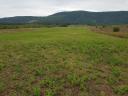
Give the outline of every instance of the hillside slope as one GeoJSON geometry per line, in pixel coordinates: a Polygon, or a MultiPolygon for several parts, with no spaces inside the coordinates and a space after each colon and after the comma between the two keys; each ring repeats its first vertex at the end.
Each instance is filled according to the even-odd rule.
{"type": "Polygon", "coordinates": [[[38,17],[26,16],[22,16],[6,18],[1,18],[0,21],[1,24],[19,24],[30,23],[34,23],[51,24],[128,24],[128,12],[126,11],[121,11],[105,12],[96,12],[80,11],[74,11],[70,12],[60,12],[49,16],[43,17],[38,17]]]}

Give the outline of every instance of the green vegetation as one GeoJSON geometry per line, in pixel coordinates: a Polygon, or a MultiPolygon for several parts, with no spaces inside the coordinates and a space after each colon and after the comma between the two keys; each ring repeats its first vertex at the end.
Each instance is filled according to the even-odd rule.
{"type": "Polygon", "coordinates": [[[3,92],[5,88],[5,86],[3,82],[0,82],[0,92],[3,92]]]}
{"type": "Polygon", "coordinates": [[[119,32],[120,30],[120,28],[118,27],[114,27],[113,30],[113,32],[119,32]]]}
{"type": "Polygon", "coordinates": [[[128,24],[127,15],[128,17],[128,12],[126,11],[117,11],[113,12],[115,11],[109,12],[96,12],[80,11],[73,11],[69,12],[61,12],[53,14],[48,16],[42,17],[25,16],[18,16],[14,17],[2,18],[0,20],[0,24],[35,24],[52,25],[56,25],[67,26],[68,24],[73,25],[77,25],[81,24],[79,25],[87,24],[91,26],[94,25],[101,25],[101,24],[105,25],[122,24],[128,24]]]}
{"type": "Polygon", "coordinates": [[[4,65],[0,63],[0,72],[4,67],[4,65]]]}
{"type": "Polygon", "coordinates": [[[123,38],[115,37],[90,31],[90,30],[85,27],[76,27],[55,27],[45,28],[47,27],[39,28],[30,28],[24,29],[26,28],[16,29],[4,29],[0,30],[0,96],[127,96],[128,92],[127,90],[128,80],[128,74],[127,76],[128,70],[128,38],[123,38]]]}
{"type": "Polygon", "coordinates": [[[126,94],[128,94],[128,86],[125,85],[123,86],[124,85],[120,86],[117,88],[115,90],[116,93],[121,95],[126,94]]]}
{"type": "Polygon", "coordinates": [[[28,28],[39,28],[46,27],[44,28],[48,27],[46,28],[57,27],[68,27],[69,24],[58,24],[60,25],[54,24],[49,25],[51,24],[44,24],[46,25],[42,24],[38,24],[34,23],[36,24],[8,24],[0,25],[0,29],[15,29],[28,28]]]}
{"type": "Polygon", "coordinates": [[[40,87],[34,87],[33,91],[34,89],[34,96],[41,96],[41,91],[40,87]]]}

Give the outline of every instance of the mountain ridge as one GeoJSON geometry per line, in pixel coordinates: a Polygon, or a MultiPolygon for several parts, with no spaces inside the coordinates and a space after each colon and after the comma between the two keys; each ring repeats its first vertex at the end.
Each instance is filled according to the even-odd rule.
{"type": "Polygon", "coordinates": [[[128,11],[112,11],[98,12],[84,11],[80,10],[82,11],[68,11],[60,12],[47,16],[18,16],[10,17],[0,18],[0,24],[29,24],[33,23],[48,24],[128,24],[128,11]]]}

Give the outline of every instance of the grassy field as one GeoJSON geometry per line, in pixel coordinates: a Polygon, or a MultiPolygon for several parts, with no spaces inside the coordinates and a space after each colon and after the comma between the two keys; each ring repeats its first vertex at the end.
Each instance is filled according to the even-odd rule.
{"type": "Polygon", "coordinates": [[[82,27],[56,27],[54,28],[44,28],[22,29],[1,29],[0,32],[0,96],[128,96],[128,38],[120,38],[89,31],[89,29],[82,27]]]}

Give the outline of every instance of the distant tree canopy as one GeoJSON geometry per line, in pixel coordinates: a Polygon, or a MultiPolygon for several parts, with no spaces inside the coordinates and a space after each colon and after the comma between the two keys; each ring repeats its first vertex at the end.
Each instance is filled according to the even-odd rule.
{"type": "Polygon", "coordinates": [[[75,25],[81,24],[79,25],[84,24],[92,25],[111,24],[128,24],[128,12],[126,11],[104,12],[95,12],[79,11],[74,11],[72,12],[62,12],[54,14],[49,16],[43,17],[24,16],[20,16],[7,18],[1,18],[0,20],[0,24],[35,24],[52,25],[67,25],[74,24],[72,25],[76,24],[75,25]]]}

